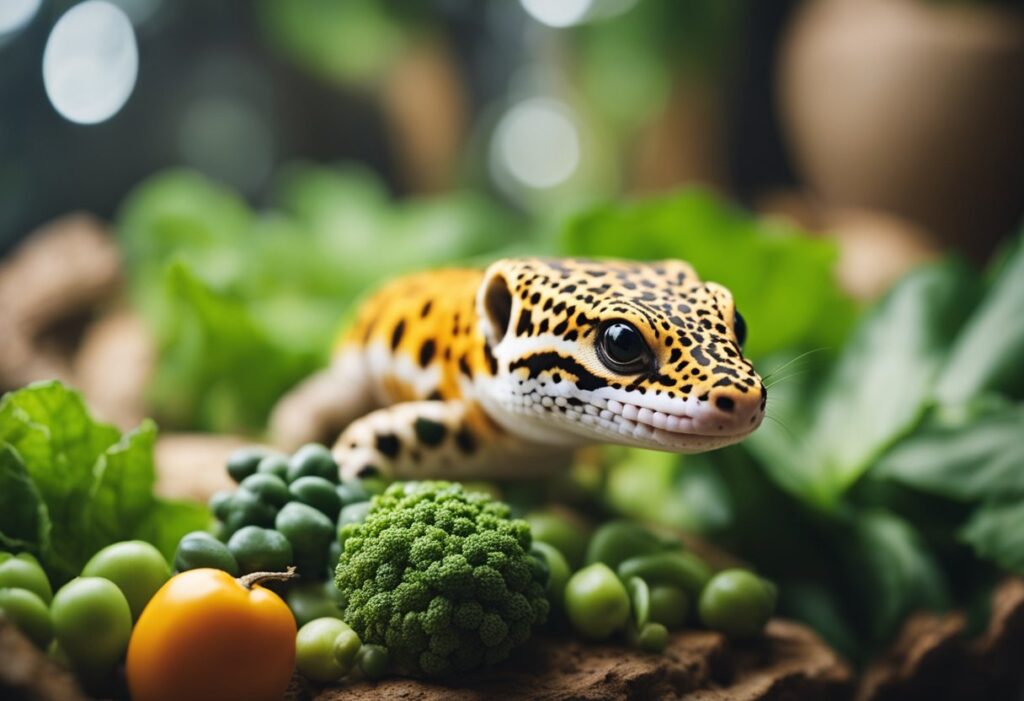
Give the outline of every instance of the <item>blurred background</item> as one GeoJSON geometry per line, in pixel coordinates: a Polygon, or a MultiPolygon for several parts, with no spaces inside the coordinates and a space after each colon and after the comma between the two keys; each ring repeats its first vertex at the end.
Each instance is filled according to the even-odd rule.
{"type": "MultiPolygon", "coordinates": [[[[860,660],[893,636],[909,612],[974,606],[1006,572],[1024,570],[1024,543],[1000,535],[1024,527],[1024,508],[1004,500],[1024,490],[1024,326],[1024,263],[1017,235],[1024,207],[1024,4],[979,0],[167,0],[0,0],[0,390],[55,376],[82,389],[96,415],[126,428],[151,415],[161,424],[164,465],[200,465],[202,450],[262,436],[268,412],[281,394],[326,361],[330,343],[355,299],[378,281],[409,270],[520,253],[691,259],[703,276],[729,285],[751,327],[748,353],[770,380],[769,422],[748,444],[694,459],[614,449],[581,457],[571,484],[509,493],[529,509],[552,497],[592,514],[639,513],[721,544],[781,580],[785,612],[809,621],[842,651],[860,660]]],[[[169,492],[205,499],[222,471],[175,481],[169,466],[169,492]]]]}

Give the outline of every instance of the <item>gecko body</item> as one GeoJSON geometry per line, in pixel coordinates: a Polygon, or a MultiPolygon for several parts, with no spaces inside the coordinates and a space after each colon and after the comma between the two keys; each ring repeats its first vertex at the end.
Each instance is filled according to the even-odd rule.
{"type": "Polygon", "coordinates": [[[337,344],[331,365],[296,388],[279,403],[270,424],[277,443],[290,448],[307,441],[338,437],[333,449],[344,477],[377,473],[396,478],[503,478],[541,474],[566,464],[568,451],[592,443],[613,443],[685,453],[703,452],[739,441],[758,427],[764,416],[766,389],[742,351],[747,329],[727,288],[701,280],[691,266],[676,259],[649,263],[571,259],[500,259],[485,270],[457,269],[431,271],[394,280],[367,299],[337,344]]]}

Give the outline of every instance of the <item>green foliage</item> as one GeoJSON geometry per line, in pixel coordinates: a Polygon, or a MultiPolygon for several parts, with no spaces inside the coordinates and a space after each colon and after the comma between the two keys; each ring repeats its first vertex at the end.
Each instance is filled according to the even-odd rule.
{"type": "Polygon", "coordinates": [[[392,660],[403,673],[431,677],[471,670],[505,660],[512,648],[522,644],[546,618],[550,607],[544,593],[548,571],[529,552],[532,537],[526,521],[509,519],[509,507],[480,492],[466,492],[460,485],[442,482],[396,483],[374,499],[365,522],[342,526],[339,536],[344,548],[336,572],[336,584],[348,603],[343,616],[364,642],[386,645],[392,660]]]}
{"type": "Polygon", "coordinates": [[[341,84],[368,84],[380,78],[409,40],[409,34],[422,12],[421,5],[404,0],[347,0],[341,3],[330,0],[262,0],[255,5],[261,28],[269,43],[279,49],[296,63],[311,72],[341,84]]]}
{"type": "Polygon", "coordinates": [[[119,212],[118,235],[128,263],[133,298],[158,339],[160,358],[148,399],[156,419],[175,427],[226,431],[261,430],[272,405],[283,392],[323,363],[353,301],[371,285],[394,275],[481,255],[521,238],[507,213],[482,196],[467,192],[394,204],[379,180],[365,171],[295,166],[284,173],[278,185],[275,210],[253,213],[235,192],[188,171],[169,171],[144,182],[127,199],[119,212]]]}
{"type": "Polygon", "coordinates": [[[568,255],[627,258],[646,260],[677,258],[691,262],[704,280],[719,282],[731,290],[750,330],[746,351],[755,360],[777,352],[795,349],[838,348],[854,320],[854,305],[838,290],[832,274],[838,252],[832,242],[812,239],[776,221],[759,220],[704,191],[694,189],[628,204],[601,205],[571,219],[561,231],[561,248],[568,255]]]}
{"type": "MultiPolygon", "coordinates": [[[[701,532],[727,546],[780,582],[783,612],[807,620],[854,660],[887,641],[910,611],[968,605],[982,597],[1001,569],[1024,573],[1024,510],[1018,505],[1024,492],[1024,367],[1019,361],[1024,355],[1024,247],[1019,236],[983,277],[964,264],[948,261],[914,270],[901,281],[859,321],[834,362],[808,369],[801,343],[771,345],[774,355],[759,355],[758,367],[770,377],[768,421],[744,444],[707,455],[687,457],[668,467],[664,458],[634,451],[610,469],[608,502],[701,532]],[[658,476],[650,490],[637,486],[647,466],[658,476]]],[[[632,244],[628,236],[619,244],[606,244],[627,221],[614,210],[587,228],[594,251],[622,255],[632,244]]],[[[637,256],[652,255],[648,222],[634,216],[637,256]]],[[[743,301],[743,288],[723,279],[734,291],[756,339],[761,323],[743,301]]],[[[656,255],[664,255],[672,244],[667,232],[656,255]]],[[[702,261],[682,251],[703,272],[702,261]]],[[[797,281],[796,293],[813,295],[797,281]]]]}
{"type": "Polygon", "coordinates": [[[52,579],[60,582],[78,573],[91,555],[110,543],[137,538],[153,541],[169,560],[182,533],[206,527],[210,518],[203,507],[160,500],[152,494],[155,481],[153,450],[156,428],[149,420],[124,436],[113,427],[92,420],[80,396],[57,382],[37,383],[0,399],[0,546],[29,550],[38,556],[52,579]]]}

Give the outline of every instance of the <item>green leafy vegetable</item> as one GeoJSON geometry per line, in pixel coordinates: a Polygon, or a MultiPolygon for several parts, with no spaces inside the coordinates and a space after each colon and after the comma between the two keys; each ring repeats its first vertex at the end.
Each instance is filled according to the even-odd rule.
{"type": "Polygon", "coordinates": [[[7,444],[2,444],[0,448],[0,546],[6,549],[39,551],[44,543],[48,542],[50,525],[49,517],[38,491],[29,476],[24,464],[16,451],[7,444]]]}
{"type": "Polygon", "coordinates": [[[853,524],[853,540],[850,554],[854,561],[847,566],[854,579],[861,607],[867,615],[871,633],[876,640],[883,641],[893,634],[905,615],[919,609],[943,609],[950,603],[945,576],[939,564],[929,552],[920,535],[910,523],[900,517],[878,510],[860,512],[853,524]]]}
{"type": "Polygon", "coordinates": [[[928,405],[934,380],[945,359],[946,349],[977,297],[974,277],[964,267],[948,264],[923,268],[909,275],[886,296],[857,328],[815,401],[804,395],[797,398],[799,410],[808,411],[799,452],[779,450],[781,425],[770,425],[756,435],[750,446],[773,464],[774,473],[799,470],[800,477],[786,477],[787,486],[795,485],[807,496],[828,505],[854,483],[887,446],[917,425],[928,405]]]}
{"type": "Polygon", "coordinates": [[[186,532],[207,527],[210,518],[202,507],[179,507],[153,497],[155,474],[152,455],[156,429],[152,422],[145,422],[138,428],[122,436],[115,428],[92,420],[79,394],[56,382],[45,382],[5,395],[0,403],[0,543],[8,547],[26,548],[38,555],[51,577],[59,582],[78,573],[91,555],[109,543],[143,536],[144,531],[166,534],[158,543],[169,559],[177,539],[186,532]]]}
{"type": "Polygon", "coordinates": [[[997,267],[995,280],[983,302],[959,335],[953,347],[935,392],[937,399],[947,405],[961,404],[986,391],[996,391],[1018,399],[1024,398],[1024,375],[1021,360],[1024,355],[1024,247],[1024,236],[1018,236],[1013,245],[1008,248],[1002,264],[997,267]]]}
{"type": "Polygon", "coordinates": [[[1011,501],[991,502],[978,509],[961,530],[961,536],[965,542],[972,546],[981,557],[993,560],[1001,567],[1024,575],[1024,501],[1018,499],[1011,501]]]}
{"type": "Polygon", "coordinates": [[[872,478],[894,480],[923,491],[958,500],[969,501],[1024,495],[1024,406],[1011,406],[994,413],[986,413],[966,423],[947,425],[933,422],[896,446],[874,466],[872,478]]]}
{"type": "Polygon", "coordinates": [[[503,209],[481,195],[467,192],[394,203],[382,183],[370,173],[356,168],[332,169],[298,165],[285,170],[276,187],[276,209],[254,214],[234,192],[190,171],[168,171],[142,183],[120,208],[118,234],[128,262],[133,298],[158,339],[160,357],[149,397],[152,415],[169,426],[227,431],[260,431],[275,400],[287,389],[322,364],[355,299],[378,281],[406,272],[474,257],[523,240],[521,230],[503,209]]]}

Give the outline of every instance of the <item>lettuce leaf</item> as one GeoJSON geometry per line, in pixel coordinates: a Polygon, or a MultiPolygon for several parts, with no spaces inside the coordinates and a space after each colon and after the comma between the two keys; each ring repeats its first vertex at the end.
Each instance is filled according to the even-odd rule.
{"type": "Polygon", "coordinates": [[[80,395],[58,382],[43,382],[6,395],[0,401],[0,542],[7,548],[29,550],[37,554],[54,581],[62,581],[75,575],[96,551],[113,542],[135,538],[155,530],[152,522],[158,512],[168,516],[160,521],[162,551],[169,559],[174,549],[167,545],[172,533],[178,537],[191,530],[207,528],[211,520],[204,508],[172,509],[154,496],[155,472],[152,453],[157,428],[150,420],[123,436],[116,428],[93,420],[80,395]]]}
{"type": "Polygon", "coordinates": [[[149,397],[150,412],[161,423],[179,428],[259,432],[276,398],[325,361],[332,344],[355,299],[378,281],[406,272],[487,254],[524,238],[507,211],[480,194],[457,192],[427,199],[393,200],[382,182],[371,173],[357,168],[333,169],[298,164],[285,170],[274,188],[273,209],[256,213],[233,191],[192,171],[168,171],[143,182],[123,203],[118,219],[118,236],[126,255],[133,299],[158,341],[159,361],[149,397]]]}
{"type": "Polygon", "coordinates": [[[48,513],[39,492],[30,478],[23,462],[15,450],[5,443],[0,448],[0,547],[12,550],[26,550],[41,551],[49,541],[50,523],[48,513]]]}

